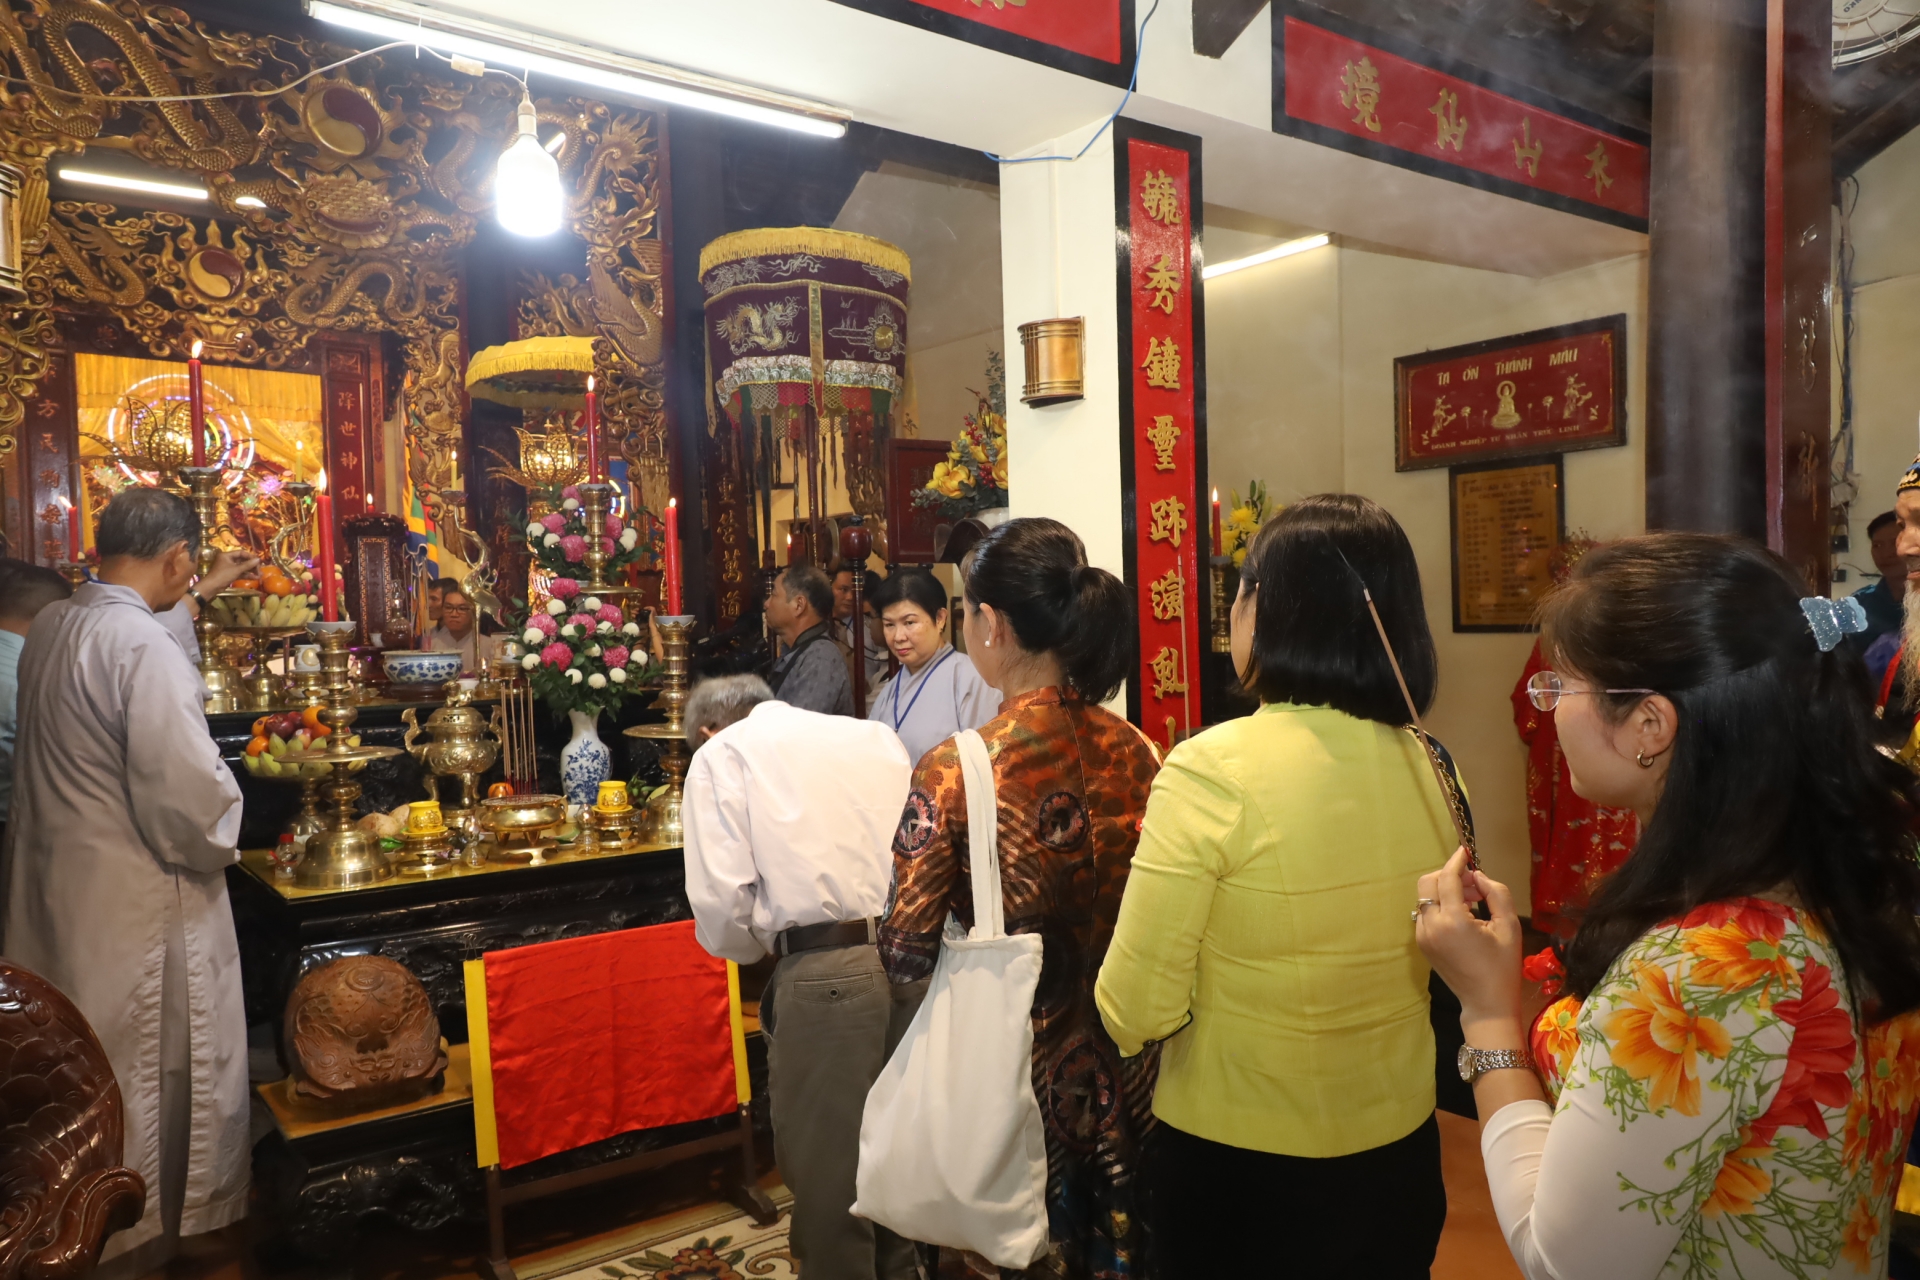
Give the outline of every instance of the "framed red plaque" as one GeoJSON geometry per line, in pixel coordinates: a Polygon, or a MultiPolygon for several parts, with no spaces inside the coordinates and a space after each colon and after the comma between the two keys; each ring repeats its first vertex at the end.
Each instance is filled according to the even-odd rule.
{"type": "Polygon", "coordinates": [[[996,0],[839,0],[841,4],[1075,74],[1123,87],[1130,82],[1136,57],[1135,0],[1016,0],[1011,4],[996,0]]]}
{"type": "Polygon", "coordinates": [[[1504,458],[1619,446],[1626,442],[1625,383],[1626,318],[1623,314],[1395,359],[1396,470],[1408,471],[1504,458]]]}

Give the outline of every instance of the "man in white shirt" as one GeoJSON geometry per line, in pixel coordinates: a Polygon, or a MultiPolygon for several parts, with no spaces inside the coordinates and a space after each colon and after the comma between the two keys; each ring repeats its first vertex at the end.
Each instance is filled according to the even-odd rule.
{"type": "Polygon", "coordinates": [[[714,678],[694,688],[684,715],[694,755],[685,783],[685,882],[701,944],[714,955],[748,965],[771,953],[781,957],[759,1006],[769,1054],[769,1085],[777,1164],[795,1197],[789,1241],[804,1280],[893,1280],[913,1274],[910,1247],[853,1215],[861,1117],[867,1092],[884,1064],[892,995],[875,946],[875,920],[885,914],[891,885],[892,843],[908,794],[911,764],[897,736],[883,724],[808,711],[776,699],[765,681],[751,675],[714,678]]]}
{"type": "Polygon", "coordinates": [[[476,610],[471,598],[457,588],[442,591],[440,607],[440,625],[429,634],[428,651],[459,653],[462,657],[462,671],[468,673],[484,673],[491,660],[494,648],[494,639],[479,633],[476,623],[476,610]]]}

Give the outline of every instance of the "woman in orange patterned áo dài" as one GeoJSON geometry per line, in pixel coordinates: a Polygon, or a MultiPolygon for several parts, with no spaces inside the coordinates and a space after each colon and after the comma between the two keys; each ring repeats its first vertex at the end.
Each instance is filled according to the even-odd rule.
{"type": "MultiPolygon", "coordinates": [[[[1024,1274],[1074,1277],[1138,1275],[1145,1244],[1136,1184],[1139,1144],[1148,1128],[1158,1055],[1151,1051],[1123,1060],[1100,1022],[1092,990],[1111,937],[1159,758],[1139,730],[1097,705],[1117,691],[1133,662],[1135,623],[1125,586],[1113,575],[1087,565],[1080,539],[1056,520],[1020,518],[989,532],[967,559],[964,627],[969,655],[982,677],[1006,696],[1000,714],[980,729],[992,761],[999,819],[998,843],[1007,933],[1039,933],[1044,941],[1043,966],[1033,1007],[1033,1085],[1043,1119],[1048,1161],[1047,1206],[1054,1248],[1024,1274]]],[[[895,843],[893,900],[879,935],[882,961],[895,984],[916,983],[931,976],[949,911],[968,927],[973,919],[965,797],[957,751],[951,740],[931,750],[919,764],[895,843]]],[[[974,1254],[940,1249],[936,1274],[947,1276],[1009,1276],[974,1254]]]]}

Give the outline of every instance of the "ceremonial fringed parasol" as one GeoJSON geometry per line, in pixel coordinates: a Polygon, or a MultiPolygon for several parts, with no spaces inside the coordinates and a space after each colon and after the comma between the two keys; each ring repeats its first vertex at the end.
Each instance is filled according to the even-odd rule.
{"type": "MultiPolygon", "coordinates": [[[[730,423],[759,502],[763,553],[772,545],[772,487],[805,478],[806,545],[795,544],[796,558],[825,560],[830,550],[823,545],[827,493],[837,445],[851,505],[877,525],[883,506],[877,461],[890,434],[905,384],[906,322],[911,262],[900,248],[871,237],[826,228],[744,230],[710,242],[700,253],[700,279],[705,301],[708,376],[713,398],[730,423]]],[[[796,524],[801,511],[796,487],[796,524]]]]}
{"type": "Polygon", "coordinates": [[[470,357],[464,382],[470,396],[524,410],[583,408],[588,377],[594,372],[593,338],[560,336],[528,338],[488,347],[470,357]]]}

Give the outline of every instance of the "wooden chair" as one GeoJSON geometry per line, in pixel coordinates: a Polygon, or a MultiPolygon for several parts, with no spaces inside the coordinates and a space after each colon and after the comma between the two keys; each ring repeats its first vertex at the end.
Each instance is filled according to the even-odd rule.
{"type": "Polygon", "coordinates": [[[124,1147],[122,1098],[104,1049],[79,1010],[50,983],[31,972],[0,960],[0,1279],[64,1280],[93,1270],[107,1236],[140,1221],[147,1191],[142,1175],[121,1165],[124,1147]]]}

